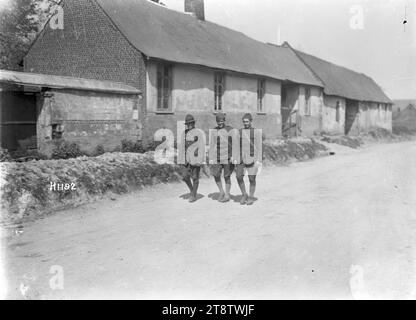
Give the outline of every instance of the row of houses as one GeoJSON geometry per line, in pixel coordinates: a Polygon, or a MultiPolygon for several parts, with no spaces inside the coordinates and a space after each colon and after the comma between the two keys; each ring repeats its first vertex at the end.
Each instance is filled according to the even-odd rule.
{"type": "MultiPolygon", "coordinates": [[[[99,143],[109,148],[127,136],[142,141],[151,141],[156,130],[166,128],[176,132],[177,121],[182,121],[187,113],[193,113],[202,129],[207,130],[215,125],[214,115],[218,112],[225,112],[230,126],[241,127],[241,115],[250,111],[255,117],[255,126],[263,129],[268,139],[297,136],[309,136],[322,133],[354,135],[377,128],[391,129],[392,102],[370,77],[296,50],[286,43],[280,46],[259,42],[241,33],[205,20],[203,0],[185,0],[186,13],[177,12],[148,0],[63,0],[64,29],[53,29],[47,24],[34,42],[24,60],[25,77],[35,74],[58,77],[73,77],[75,82],[92,78],[96,85],[83,89],[65,88],[69,95],[63,104],[47,86],[31,83],[44,96],[48,92],[50,104],[47,121],[36,127],[47,128],[48,135],[37,134],[37,144],[40,149],[46,144],[52,145],[53,139],[52,132],[60,127],[59,138],[78,142],[88,148],[99,143]],[[123,86],[125,92],[97,91],[96,86],[109,88],[123,86]],[[99,104],[85,98],[85,96],[98,98],[99,104]],[[120,100],[131,102],[111,105],[120,100]],[[83,104],[71,104],[81,100],[83,104]],[[81,94],[84,99],[77,98],[81,94]]],[[[26,91],[22,81],[6,82],[17,91],[26,91]]],[[[35,118],[37,122],[42,109],[38,105],[35,118]]]]}

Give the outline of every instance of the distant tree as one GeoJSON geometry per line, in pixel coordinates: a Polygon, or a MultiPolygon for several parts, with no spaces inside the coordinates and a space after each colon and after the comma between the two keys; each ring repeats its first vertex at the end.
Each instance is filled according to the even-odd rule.
{"type": "Polygon", "coordinates": [[[3,2],[0,11],[0,69],[21,70],[22,66],[20,64],[31,43],[44,22],[51,7],[54,2],[47,0],[10,0],[3,2]]]}

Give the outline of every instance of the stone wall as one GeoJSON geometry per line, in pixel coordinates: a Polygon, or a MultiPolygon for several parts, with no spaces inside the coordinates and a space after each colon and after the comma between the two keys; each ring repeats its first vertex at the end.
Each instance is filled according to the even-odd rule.
{"type": "MultiPolygon", "coordinates": [[[[208,68],[174,64],[172,70],[172,99],[171,110],[162,112],[157,110],[157,62],[151,61],[147,63],[146,105],[147,104],[143,136],[146,141],[152,141],[154,132],[160,129],[167,128],[176,133],[178,121],[183,121],[187,113],[193,114],[197,121],[197,126],[207,132],[216,126],[214,104],[214,71],[208,68]]],[[[225,75],[225,92],[223,96],[223,106],[222,110],[227,116],[227,124],[237,128],[242,128],[242,116],[249,111],[253,115],[255,128],[263,129],[267,138],[276,138],[281,136],[280,94],[281,90],[281,81],[266,79],[263,112],[257,112],[257,78],[230,72],[225,75]]]]}
{"type": "Polygon", "coordinates": [[[321,89],[317,87],[305,86],[300,86],[299,91],[299,114],[301,118],[301,135],[307,137],[317,134],[321,131],[321,127],[322,105],[323,103],[321,95],[321,89]],[[307,99],[306,94],[307,89],[309,92],[309,99],[307,99]]]}
{"type": "Polygon", "coordinates": [[[307,137],[319,133],[321,129],[322,100],[320,87],[289,84],[285,86],[286,95],[285,100],[282,104],[283,108],[282,113],[282,121],[284,121],[288,124],[293,123],[298,123],[298,129],[294,128],[288,131],[288,136],[294,136],[299,135],[307,137]],[[309,91],[309,99],[307,96],[307,91],[309,91]],[[298,111],[295,114],[294,111],[298,111]]]}
{"type": "Polygon", "coordinates": [[[345,132],[346,100],[344,98],[336,96],[332,96],[324,95],[323,114],[323,119],[322,124],[323,124],[322,128],[324,133],[331,134],[335,134],[335,135],[339,134],[343,135],[345,132]],[[339,104],[339,117],[337,120],[337,104],[339,104]]]}
{"type": "Polygon", "coordinates": [[[132,95],[126,95],[69,90],[54,90],[45,93],[40,97],[38,102],[39,114],[37,128],[38,147],[40,153],[50,156],[57,141],[53,134],[54,126],[59,125],[58,130],[63,132],[61,138],[66,141],[77,143],[84,152],[93,152],[98,145],[102,145],[107,152],[121,145],[121,140],[126,139],[134,141],[141,140],[141,120],[143,116],[139,109],[139,97],[132,95]]]}
{"type": "Polygon", "coordinates": [[[392,109],[391,105],[373,102],[359,102],[360,111],[360,115],[359,122],[361,132],[367,132],[378,128],[382,128],[392,132],[392,109]]]}

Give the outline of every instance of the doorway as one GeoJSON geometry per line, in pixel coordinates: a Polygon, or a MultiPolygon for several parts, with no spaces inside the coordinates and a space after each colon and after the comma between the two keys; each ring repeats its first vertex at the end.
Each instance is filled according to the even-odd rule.
{"type": "Polygon", "coordinates": [[[299,96],[299,86],[292,84],[282,84],[281,101],[281,105],[282,127],[282,134],[284,138],[288,138],[300,136],[299,135],[301,128],[299,111],[297,107],[297,104],[299,96]]]}
{"type": "Polygon", "coordinates": [[[354,100],[348,100],[347,98],[346,102],[345,127],[345,135],[358,135],[359,133],[359,105],[358,101],[354,100]]]}
{"type": "Polygon", "coordinates": [[[37,130],[36,126],[37,122],[37,113],[36,104],[37,98],[36,93],[28,93],[21,91],[0,91],[0,112],[1,116],[0,120],[1,134],[1,147],[10,151],[15,151],[19,149],[28,150],[37,148],[37,137],[36,139],[37,130]]]}

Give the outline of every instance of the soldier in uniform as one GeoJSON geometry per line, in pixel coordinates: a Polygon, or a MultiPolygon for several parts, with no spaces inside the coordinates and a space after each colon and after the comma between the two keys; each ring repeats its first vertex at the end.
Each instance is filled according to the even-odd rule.
{"type": "MultiPolygon", "coordinates": [[[[238,184],[242,193],[242,197],[240,203],[242,205],[254,205],[254,196],[256,188],[256,177],[258,173],[260,162],[263,156],[261,153],[260,159],[255,159],[253,163],[245,163],[246,156],[243,149],[243,129],[240,129],[240,163],[236,165],[236,175],[238,184]],[[246,173],[248,174],[250,186],[249,195],[247,193],[245,184],[244,179],[246,173]]],[[[243,116],[243,121],[244,129],[249,131],[250,147],[250,156],[253,157],[254,155],[254,148],[256,147],[254,139],[255,139],[255,130],[252,126],[253,117],[248,113],[243,116]]],[[[262,133],[262,144],[265,139],[265,137],[262,133]]]]}
{"type": "MultiPolygon", "coordinates": [[[[217,163],[214,165],[212,159],[210,159],[211,164],[210,169],[211,173],[214,177],[216,183],[218,187],[220,194],[218,201],[224,203],[230,201],[231,179],[231,175],[234,170],[234,166],[231,160],[232,154],[232,137],[230,136],[224,142],[224,139],[220,139],[219,134],[216,141],[211,141],[211,144],[216,143],[217,150],[217,154],[212,156],[216,157],[217,163]],[[222,174],[224,175],[225,185],[225,192],[222,183],[222,174]]],[[[233,128],[225,124],[226,118],[225,114],[219,112],[216,116],[217,127],[213,129],[218,131],[225,129],[228,134],[233,128]]],[[[216,147],[211,145],[210,148],[216,147]]]]}
{"type": "MultiPolygon", "coordinates": [[[[185,163],[182,167],[182,174],[183,180],[189,188],[190,192],[189,202],[192,203],[197,201],[197,197],[199,184],[200,172],[201,167],[197,164],[191,164],[189,160],[189,155],[185,155],[185,163]]],[[[192,115],[187,115],[185,119],[185,123],[186,129],[182,138],[182,141],[185,145],[185,154],[187,154],[189,146],[193,144],[199,138],[195,137],[193,141],[188,141],[187,135],[191,130],[195,129],[195,125],[196,121],[192,115]]]]}

